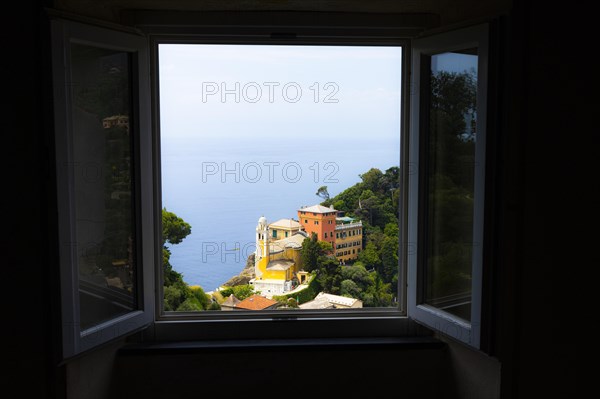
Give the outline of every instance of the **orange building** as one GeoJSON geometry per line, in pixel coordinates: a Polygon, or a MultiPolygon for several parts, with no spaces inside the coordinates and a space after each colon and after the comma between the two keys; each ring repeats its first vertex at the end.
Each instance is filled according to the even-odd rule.
{"type": "Polygon", "coordinates": [[[331,243],[333,248],[335,248],[335,236],[337,211],[332,206],[331,208],[320,205],[312,205],[314,206],[305,207],[298,209],[298,219],[309,237],[315,232],[319,241],[325,241],[331,243]]]}

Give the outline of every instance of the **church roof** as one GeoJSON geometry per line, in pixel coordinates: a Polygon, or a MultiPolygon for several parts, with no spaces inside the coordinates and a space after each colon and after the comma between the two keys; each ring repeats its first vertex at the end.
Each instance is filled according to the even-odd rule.
{"type": "Polygon", "coordinates": [[[274,260],[269,262],[267,266],[267,270],[287,270],[292,267],[293,267],[294,263],[294,261],[282,259],[277,259],[279,260],[274,260]]]}
{"type": "Polygon", "coordinates": [[[319,213],[323,213],[338,212],[333,208],[331,206],[331,208],[320,205],[315,205],[311,206],[305,207],[298,209],[298,211],[305,212],[319,213]]]}
{"type": "Polygon", "coordinates": [[[276,253],[282,251],[286,248],[291,248],[298,249],[302,247],[302,243],[307,236],[305,232],[301,231],[291,236],[275,241],[270,241],[269,244],[270,249],[270,253],[276,253]]]}
{"type": "Polygon", "coordinates": [[[280,219],[270,224],[269,227],[277,227],[290,229],[299,228],[302,226],[299,222],[292,219],[287,219],[283,218],[285,219],[280,219]]]}

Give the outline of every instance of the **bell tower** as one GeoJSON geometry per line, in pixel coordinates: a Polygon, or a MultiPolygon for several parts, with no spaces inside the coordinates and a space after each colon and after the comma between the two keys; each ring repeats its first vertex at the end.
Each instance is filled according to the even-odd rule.
{"type": "Polygon", "coordinates": [[[269,232],[267,219],[263,216],[261,216],[258,221],[256,229],[256,241],[255,264],[255,274],[258,279],[262,276],[262,271],[260,270],[259,263],[268,264],[269,260],[269,232]]]}

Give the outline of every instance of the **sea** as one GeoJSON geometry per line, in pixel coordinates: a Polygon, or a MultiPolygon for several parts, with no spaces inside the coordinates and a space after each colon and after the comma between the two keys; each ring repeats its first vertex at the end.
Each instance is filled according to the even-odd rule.
{"type": "Polygon", "coordinates": [[[255,229],[259,218],[264,215],[270,223],[281,218],[296,218],[299,207],[314,205],[324,200],[315,194],[320,186],[326,186],[331,197],[362,180],[359,175],[375,167],[383,171],[399,164],[400,145],[399,135],[388,138],[372,138],[366,135],[355,135],[341,141],[339,135],[304,141],[300,138],[238,139],[229,142],[216,138],[172,137],[162,142],[161,155],[162,206],[182,218],[191,225],[191,233],[178,245],[169,245],[172,254],[170,261],[176,271],[180,272],[188,284],[201,286],[206,292],[213,291],[244,268],[247,258],[255,249],[255,229]]]}

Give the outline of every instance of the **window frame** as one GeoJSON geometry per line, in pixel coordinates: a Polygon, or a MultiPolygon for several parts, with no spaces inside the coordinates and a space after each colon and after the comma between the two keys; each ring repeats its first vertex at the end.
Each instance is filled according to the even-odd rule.
{"type": "MultiPolygon", "coordinates": [[[[219,313],[197,312],[164,312],[162,300],[162,266],[156,266],[156,311],[154,323],[145,332],[146,336],[156,341],[236,338],[240,339],[275,338],[283,336],[294,338],[325,337],[348,337],[421,335],[429,333],[407,317],[406,294],[406,258],[401,243],[405,242],[407,193],[405,187],[408,181],[404,177],[408,168],[407,156],[409,92],[410,38],[404,35],[395,37],[378,37],[376,31],[366,30],[350,38],[338,36],[336,30],[329,29],[324,32],[316,28],[297,28],[307,35],[297,35],[290,41],[271,36],[272,29],[268,29],[266,34],[247,29],[244,35],[221,35],[212,33],[194,34],[165,34],[170,30],[162,26],[142,25],[149,38],[151,59],[154,156],[156,160],[156,165],[160,165],[160,120],[158,68],[158,44],[230,44],[313,45],[402,46],[401,72],[402,76],[400,113],[401,117],[399,162],[402,193],[399,206],[399,265],[398,290],[405,293],[398,297],[398,308],[337,309],[333,311],[319,311],[311,310],[293,311],[269,310],[219,313]],[[232,322],[241,322],[245,326],[232,332],[232,322]]],[[[162,201],[162,186],[159,166],[154,175],[155,187],[154,200],[156,204],[155,225],[161,226],[160,212],[162,201]]],[[[160,226],[156,231],[155,241],[160,242],[160,226]]]]}
{"type": "Polygon", "coordinates": [[[145,328],[153,321],[152,307],[154,294],[152,277],[155,262],[152,217],[153,202],[151,173],[152,166],[149,103],[150,97],[149,76],[149,57],[145,37],[134,31],[121,31],[53,17],[50,26],[51,33],[56,167],[56,178],[58,213],[59,265],[61,291],[61,330],[62,358],[67,359],[117,338],[145,328]],[[76,243],[76,226],[74,200],[74,182],[71,111],[73,105],[70,89],[70,43],[75,43],[131,53],[132,122],[136,138],[132,142],[132,150],[135,161],[134,172],[134,212],[136,240],[135,250],[136,256],[137,309],[120,316],[112,318],[82,331],[80,325],[79,281],[77,259],[73,256],[72,243],[76,243]]]}
{"type": "Polygon", "coordinates": [[[409,175],[409,200],[408,241],[411,248],[408,258],[408,315],[419,322],[450,337],[477,349],[481,348],[483,271],[485,191],[488,87],[489,25],[486,23],[478,25],[424,37],[413,41],[411,86],[413,91],[411,99],[411,109],[409,162],[415,169],[409,175]],[[421,61],[423,56],[430,56],[444,52],[467,49],[467,48],[478,47],[477,116],[477,137],[475,155],[475,174],[473,222],[473,249],[471,299],[471,322],[466,321],[433,306],[422,303],[425,261],[424,248],[424,228],[422,222],[426,208],[424,178],[421,172],[427,160],[425,151],[422,147],[426,132],[421,131],[421,122],[424,115],[420,112],[424,102],[421,93],[422,66],[421,61]]]}
{"type": "MultiPolygon", "coordinates": [[[[141,330],[144,338],[153,341],[174,341],[212,339],[325,338],[330,337],[393,337],[411,335],[429,335],[433,328],[476,348],[480,348],[481,296],[481,261],[472,278],[478,282],[472,294],[478,297],[479,308],[471,311],[479,315],[479,321],[469,326],[460,325],[454,318],[416,303],[417,283],[418,215],[419,207],[418,188],[419,136],[418,131],[419,103],[418,86],[419,68],[411,46],[428,43],[433,49],[465,37],[465,32],[478,32],[487,52],[487,26],[472,27],[418,39],[413,38],[438,22],[425,15],[410,16],[404,15],[344,16],[339,19],[317,18],[305,23],[299,15],[291,16],[293,24],[286,20],[276,21],[271,15],[256,18],[260,22],[247,24],[247,16],[230,17],[230,13],[170,13],[138,11],[132,13],[124,12],[123,19],[136,29],[83,19],[84,23],[52,19],[52,57],[54,81],[57,179],[60,242],[64,242],[65,234],[73,230],[71,211],[63,193],[69,193],[69,175],[61,176],[60,163],[68,159],[68,115],[59,107],[69,103],[65,82],[69,79],[63,74],[67,25],[73,27],[71,33],[88,31],[90,44],[111,41],[124,48],[123,37],[136,35],[146,43],[138,54],[148,62],[138,62],[139,80],[136,108],[143,133],[137,143],[139,160],[136,191],[138,200],[137,219],[139,271],[141,275],[139,287],[141,310],[134,315],[117,318],[94,328],[93,342],[83,343],[79,337],[75,321],[76,310],[74,269],[68,251],[60,248],[63,357],[67,358],[119,337],[141,330]],[[224,317],[198,317],[198,313],[180,312],[166,316],[162,314],[161,211],[160,150],[158,88],[158,43],[329,45],[384,45],[402,46],[402,67],[400,148],[399,261],[398,290],[405,293],[398,298],[398,309],[339,309],[334,312],[304,310],[300,312],[262,311],[230,312],[224,317]],[[460,332],[457,336],[451,332],[457,327],[460,332]],[[367,22],[355,23],[364,18],[367,22]]],[[[477,100],[483,111],[487,102],[485,93],[480,95],[479,88],[477,100]]],[[[473,234],[483,238],[483,222],[473,234]]],[[[476,213],[483,215],[483,202],[479,201],[476,213]]],[[[479,72],[480,79],[487,70],[486,64],[479,72]]],[[[479,161],[485,162],[485,155],[479,150],[479,161]]],[[[485,116],[478,111],[480,121],[484,124],[485,116]]],[[[487,54],[479,60],[487,61],[487,54]]],[[[483,195],[483,188],[477,191],[483,195]]]]}

